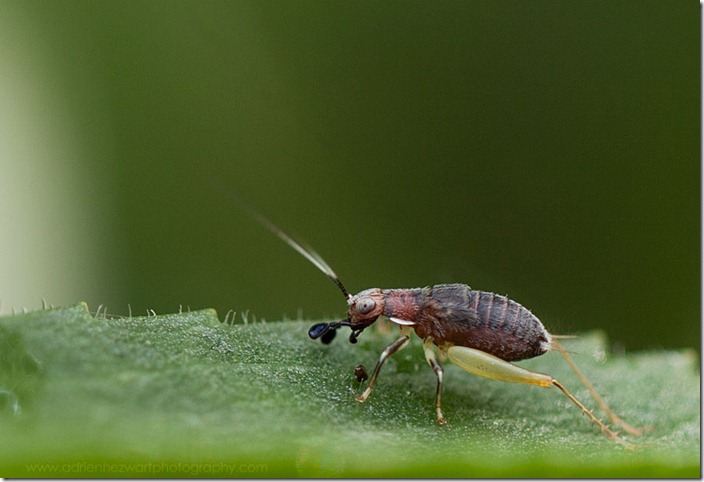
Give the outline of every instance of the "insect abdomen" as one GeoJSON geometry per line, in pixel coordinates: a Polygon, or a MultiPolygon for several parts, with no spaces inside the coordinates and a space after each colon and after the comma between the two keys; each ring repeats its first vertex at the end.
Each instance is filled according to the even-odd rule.
{"type": "Polygon", "coordinates": [[[477,320],[472,330],[470,343],[482,346],[471,346],[509,361],[524,359],[540,355],[547,351],[549,344],[547,332],[540,321],[527,309],[518,303],[504,296],[488,292],[472,290],[469,295],[469,307],[477,312],[477,320]]]}
{"type": "Polygon", "coordinates": [[[430,287],[426,293],[428,314],[435,318],[430,335],[439,345],[444,343],[478,349],[507,361],[513,361],[534,357],[545,353],[549,347],[549,335],[538,318],[520,304],[503,296],[489,292],[472,290],[467,285],[455,284],[430,287]]]}

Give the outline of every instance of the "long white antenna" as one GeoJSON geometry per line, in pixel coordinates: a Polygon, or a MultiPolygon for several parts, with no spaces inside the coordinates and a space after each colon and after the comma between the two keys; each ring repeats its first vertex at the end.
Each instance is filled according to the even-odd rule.
{"type": "Polygon", "coordinates": [[[214,184],[236,204],[251,215],[257,221],[304,257],[335,283],[348,300],[352,297],[331,267],[325,261],[319,254],[308,245],[304,246],[292,238],[271,221],[242,199],[231,190],[226,188],[218,182],[212,179],[208,180],[214,184]]]}

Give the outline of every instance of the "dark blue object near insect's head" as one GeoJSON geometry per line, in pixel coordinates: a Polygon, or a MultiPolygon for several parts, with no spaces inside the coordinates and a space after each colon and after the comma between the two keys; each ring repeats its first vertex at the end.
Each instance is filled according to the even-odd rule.
{"type": "MultiPolygon", "coordinates": [[[[341,321],[330,323],[318,323],[314,325],[309,329],[308,334],[311,339],[316,339],[320,338],[323,344],[328,344],[332,342],[335,337],[337,328],[344,326],[348,326],[350,327],[353,325],[347,320],[341,320],[341,321]]],[[[357,338],[364,328],[363,328],[352,331],[349,338],[350,343],[357,343],[357,338]]]]}
{"type": "Polygon", "coordinates": [[[330,323],[319,323],[312,326],[309,330],[308,334],[311,339],[316,339],[324,335],[329,332],[330,328],[330,323]]]}

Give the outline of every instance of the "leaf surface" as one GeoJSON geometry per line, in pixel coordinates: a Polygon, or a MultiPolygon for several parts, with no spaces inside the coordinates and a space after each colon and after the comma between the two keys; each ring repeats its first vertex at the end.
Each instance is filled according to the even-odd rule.
{"type": "MultiPolygon", "coordinates": [[[[366,331],[355,346],[341,336],[327,347],[306,337],[310,322],[297,321],[238,324],[221,323],[213,310],[158,316],[122,318],[93,317],[83,303],[74,307],[45,310],[0,318],[0,476],[125,477],[144,476],[205,477],[700,477],[700,406],[698,356],[692,351],[658,351],[611,356],[604,336],[597,332],[563,342],[617,414],[635,426],[653,426],[653,431],[632,441],[642,446],[631,452],[608,440],[557,390],[479,379],[446,362],[443,407],[449,426],[439,427],[434,420],[435,377],[424,360],[419,339],[387,361],[369,401],[359,405],[352,396],[361,389],[352,372],[362,362],[370,373],[381,349],[398,335],[386,325],[366,331]]],[[[595,405],[556,352],[520,364],[555,376],[591,408],[595,405]]]]}

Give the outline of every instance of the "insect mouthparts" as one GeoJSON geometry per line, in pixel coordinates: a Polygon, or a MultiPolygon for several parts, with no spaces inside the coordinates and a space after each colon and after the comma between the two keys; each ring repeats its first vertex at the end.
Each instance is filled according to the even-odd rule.
{"type": "Polygon", "coordinates": [[[359,329],[361,330],[352,331],[352,332],[349,337],[349,342],[352,344],[356,344],[358,340],[357,339],[363,330],[364,329],[359,329]]]}
{"type": "MultiPolygon", "coordinates": [[[[335,337],[337,328],[343,326],[347,326],[351,327],[352,325],[349,320],[342,320],[331,323],[326,323],[324,322],[315,324],[309,328],[308,334],[311,339],[316,339],[320,338],[323,344],[330,344],[335,337]]],[[[350,336],[350,343],[356,343],[356,337],[360,334],[362,330],[354,330],[350,336]]]]}
{"type": "Polygon", "coordinates": [[[311,339],[316,339],[326,334],[330,329],[330,323],[318,323],[310,327],[308,334],[311,339]]]}

